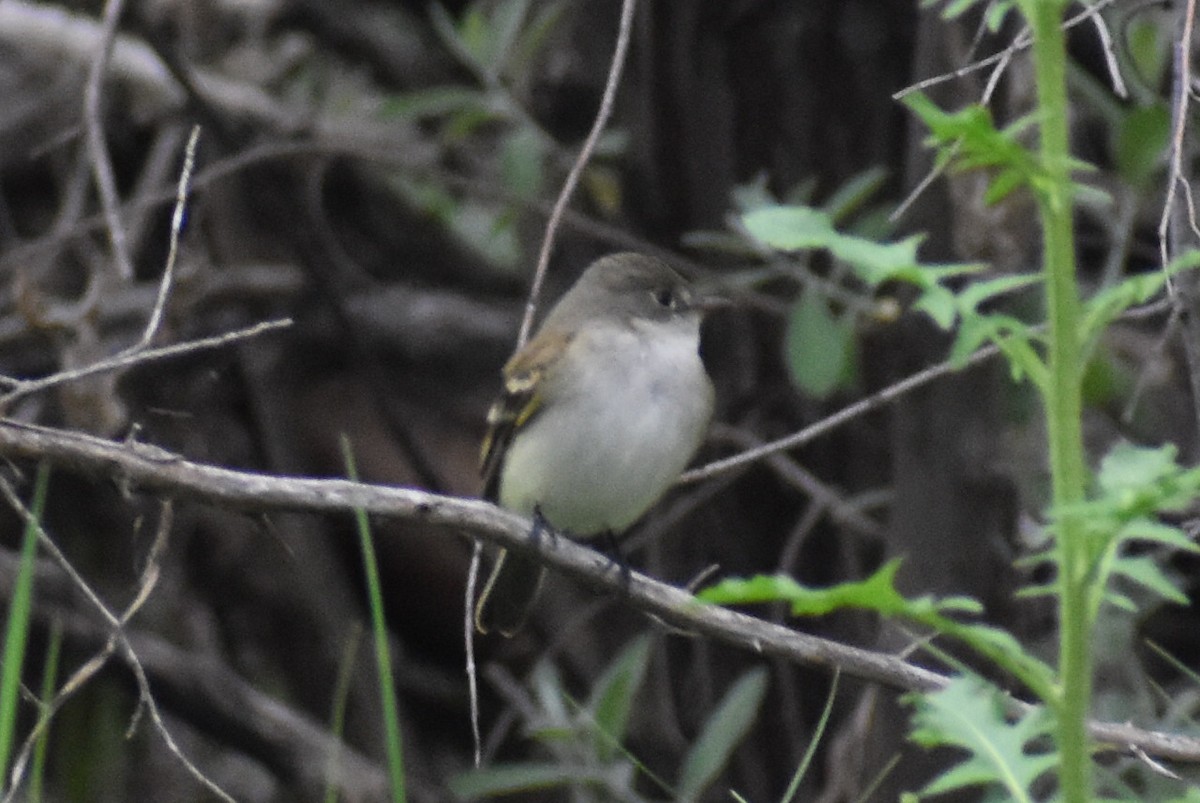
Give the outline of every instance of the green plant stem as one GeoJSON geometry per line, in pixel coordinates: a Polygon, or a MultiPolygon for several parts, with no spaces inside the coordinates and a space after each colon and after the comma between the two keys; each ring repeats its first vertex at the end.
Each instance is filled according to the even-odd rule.
{"type": "Polygon", "coordinates": [[[1090,619],[1087,606],[1091,559],[1084,522],[1069,509],[1084,499],[1086,475],[1082,437],[1082,359],[1080,337],[1080,301],[1075,276],[1074,243],[1068,145],[1065,38],[1062,29],[1063,0],[1026,0],[1021,4],[1033,32],[1041,158],[1048,180],[1039,197],[1043,234],[1046,299],[1049,326],[1048,371],[1045,399],[1053,498],[1052,509],[1056,512],[1059,583],[1059,696],[1053,703],[1057,710],[1056,733],[1061,764],[1059,781],[1062,799],[1070,803],[1088,803],[1091,798],[1090,754],[1085,725],[1091,690],[1090,619]]]}
{"type": "MultiPolygon", "coordinates": [[[[364,509],[358,507],[355,511],[355,519],[359,535],[371,616],[376,660],[381,697],[381,716],[384,724],[387,761],[393,803],[405,803],[406,797],[401,731],[399,721],[399,711],[389,647],[388,632],[385,619],[381,585],[368,516],[364,509]]],[[[343,434],[341,444],[348,475],[355,482],[359,479],[349,439],[343,434]]]]}
{"type": "Polygon", "coordinates": [[[31,619],[34,575],[37,546],[38,523],[42,520],[45,504],[50,472],[50,463],[42,462],[38,466],[31,509],[32,519],[25,525],[19,569],[10,601],[3,647],[3,659],[0,665],[0,790],[7,775],[16,728],[21,675],[31,619]]]}

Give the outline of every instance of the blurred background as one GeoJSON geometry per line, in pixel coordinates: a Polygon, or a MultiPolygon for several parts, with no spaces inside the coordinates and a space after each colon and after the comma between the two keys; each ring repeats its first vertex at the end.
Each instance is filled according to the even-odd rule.
{"type": "MultiPolygon", "coordinates": [[[[136,342],[155,300],[185,140],[194,123],[203,126],[175,285],[157,343],[181,342],[287,316],[295,325],[228,346],[76,382],[5,411],[17,419],[152,443],[207,464],[286,475],[346,476],[338,439],[348,437],[364,480],[463,495],[478,493],[477,444],[516,332],[549,207],[599,106],[621,8],[616,0],[343,0],[140,0],[125,4],[96,106],[87,104],[88,73],[103,43],[100,3],[4,2],[0,15],[0,372],[26,378],[88,363],[136,342]],[[106,138],[132,276],[117,271],[96,185],[86,108],[106,138]]],[[[986,99],[1001,123],[1029,110],[1032,79],[1020,53],[1002,70],[952,72],[1003,50],[1018,31],[967,16],[949,23],[913,0],[642,0],[615,113],[561,228],[543,300],[548,305],[595,256],[630,249],[658,254],[739,301],[707,322],[703,352],[718,390],[718,419],[700,462],[787,434],[946,357],[948,336],[906,305],[900,288],[867,289],[827,254],[773,255],[742,231],[738,215],[770,203],[803,203],[829,211],[840,229],[885,241],[922,232],[924,262],[985,261],[996,275],[1037,267],[1037,218],[1027,197],[986,206],[983,180],[969,174],[936,175],[897,218],[889,216],[934,167],[919,127],[892,95],[922,79],[947,76],[925,90],[946,109],[986,99]]],[[[1052,610],[1012,592],[1035,578],[1012,562],[1036,549],[1046,484],[1036,399],[995,362],[933,382],[797,451],[674,491],[622,540],[630,565],[681,586],[715,565],[714,578],[781,571],[814,586],[863,577],[887,558],[902,556],[905,592],[974,595],[988,616],[1052,659],[1052,610]]],[[[252,514],[184,501],[176,504],[157,589],[127,628],[181,751],[239,801],[326,799],[332,711],[344,705],[342,800],[383,800],[382,731],[357,541],[350,515],[252,514]]],[[[522,634],[478,642],[486,761],[552,764],[581,782],[519,799],[670,800],[685,756],[738,681],[761,681],[744,738],[701,799],[777,800],[810,740],[830,691],[831,676],[666,630],[621,603],[554,577],[522,634]],[[645,661],[622,754],[599,747],[580,711],[616,657],[635,654],[645,661]]],[[[1112,195],[1108,208],[1080,207],[1078,254],[1089,287],[1156,266],[1172,19],[1157,7],[1118,0],[1103,12],[1130,96],[1114,95],[1094,23],[1072,29],[1075,152],[1099,168],[1088,180],[1112,195]]],[[[397,671],[410,800],[452,800],[451,781],[472,767],[461,623],[470,542],[463,536],[381,519],[373,523],[397,671]]],[[[126,663],[114,657],[53,719],[45,796],[48,801],[211,800],[143,718],[129,736],[138,698],[126,663]]],[[[1164,315],[1113,327],[1089,372],[1088,440],[1099,452],[1117,439],[1178,444],[1184,461],[1196,459],[1193,399],[1164,315]]],[[[906,713],[893,692],[845,677],[797,801],[893,800],[935,772],[940,759],[905,742],[906,713]]],[[[155,499],[106,479],[55,471],[49,487],[47,529],[79,571],[116,610],[130,603],[162,512],[155,499]]],[[[1200,655],[1194,612],[1165,606],[1104,622],[1097,714],[1151,726],[1185,707],[1178,666],[1146,646],[1148,639],[1186,665],[1200,655]]],[[[34,689],[53,633],[62,633],[62,678],[105,645],[108,629],[52,565],[40,573],[26,684],[34,689]]],[[[792,626],[866,648],[901,652],[921,634],[842,612],[792,626]]],[[[11,588],[21,526],[7,507],[0,520],[0,592],[11,588]]],[[[32,466],[7,465],[4,472],[27,499],[32,466]]],[[[1034,319],[1037,307],[1021,297],[1004,302],[1034,319]]],[[[1195,578],[1196,566],[1179,560],[1171,569],[1195,578]]]]}

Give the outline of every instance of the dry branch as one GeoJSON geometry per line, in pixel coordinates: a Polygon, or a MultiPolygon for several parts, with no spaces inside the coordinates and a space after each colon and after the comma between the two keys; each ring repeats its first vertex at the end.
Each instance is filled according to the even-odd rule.
{"type": "MultiPolygon", "coordinates": [[[[230,470],[191,462],[157,447],[138,443],[118,443],[83,434],[0,420],[0,454],[12,458],[43,458],[65,468],[105,477],[146,491],[228,505],[247,510],[284,509],[349,513],[359,508],[376,515],[409,519],[479,537],[506,548],[537,552],[541,560],[591,587],[622,595],[632,605],[686,631],[799,664],[830,670],[837,668],[853,676],[903,690],[934,690],[945,686],[951,679],[889,655],[868,651],[805,634],[734,611],[698,604],[691,594],[633,571],[627,579],[618,577],[608,557],[564,539],[531,541],[528,520],[480,500],[443,496],[409,488],[369,485],[345,480],[286,477],[230,470]]],[[[1099,723],[1092,726],[1092,736],[1121,750],[1133,746],[1157,758],[1200,763],[1200,739],[1145,731],[1130,725],[1099,723]]]]}

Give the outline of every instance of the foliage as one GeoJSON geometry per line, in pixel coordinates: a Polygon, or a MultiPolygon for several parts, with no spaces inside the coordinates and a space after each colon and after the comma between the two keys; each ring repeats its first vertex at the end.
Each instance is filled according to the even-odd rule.
{"type": "Polygon", "coordinates": [[[508,764],[495,764],[457,777],[450,784],[451,791],[460,798],[485,797],[553,789],[581,791],[587,789],[607,799],[632,800],[643,799],[634,789],[635,777],[640,772],[674,799],[695,800],[716,781],[757,716],[766,692],[766,671],[753,669],[737,680],[723,696],[681,758],[674,788],[644,767],[624,747],[630,715],[648,669],[652,640],[646,635],[631,641],[604,670],[583,705],[575,703],[563,687],[562,679],[552,664],[543,661],[534,670],[532,683],[537,709],[536,716],[525,722],[528,734],[555,758],[551,762],[537,760],[508,764]]]}
{"type": "Polygon", "coordinates": [[[5,632],[3,662],[0,666],[0,777],[6,777],[13,744],[19,707],[21,673],[31,622],[34,572],[40,523],[44,512],[49,478],[49,463],[43,463],[39,466],[31,509],[32,518],[25,525],[17,580],[9,604],[5,632]]]}
{"type": "MultiPolygon", "coordinates": [[[[382,705],[380,715],[384,731],[387,762],[393,803],[403,803],[407,799],[398,703],[394,675],[391,662],[390,645],[384,611],[383,597],[375,551],[368,517],[365,510],[359,509],[354,512],[367,587],[369,608],[372,622],[373,642],[382,705]]],[[[341,445],[348,476],[355,481],[359,477],[349,440],[343,435],[341,445]]]]}
{"type": "MultiPolygon", "coordinates": [[[[385,116],[437,126],[442,147],[451,152],[478,141],[488,143],[485,150],[499,155],[491,167],[496,181],[511,197],[500,202],[458,196],[450,192],[438,177],[426,179],[407,174],[393,177],[395,190],[432,216],[462,242],[498,266],[515,268],[522,256],[514,224],[519,205],[540,199],[547,185],[549,168],[564,154],[555,139],[529,113],[520,93],[536,66],[537,55],[566,7],[561,1],[542,4],[535,10],[529,0],[505,0],[497,3],[475,0],[455,20],[442,4],[431,5],[431,22],[445,49],[475,78],[475,85],[447,85],[425,88],[398,95],[382,106],[385,116]]],[[[601,141],[596,152],[610,155],[619,149],[619,136],[609,136],[601,141]]],[[[585,184],[598,187],[596,167],[585,184]]]]}
{"type": "Polygon", "coordinates": [[[885,616],[906,619],[963,642],[1017,676],[1030,688],[1049,695],[1053,679],[1053,671],[1033,656],[1026,653],[1017,640],[1007,632],[987,625],[960,621],[955,615],[978,615],[983,610],[977,601],[961,596],[938,599],[929,596],[907,599],[895,588],[895,578],[902,562],[898,559],[886,563],[865,580],[845,582],[825,589],[809,588],[784,575],[727,579],[700,592],[697,597],[703,601],[718,604],[752,604],[778,601],[787,602],[794,616],[812,616],[823,615],[845,607],[875,611],[885,616]]]}
{"type": "Polygon", "coordinates": [[[924,747],[956,747],[966,751],[966,757],[925,786],[923,794],[934,795],[974,786],[997,786],[1003,789],[1005,799],[1020,803],[1028,803],[1039,798],[1035,794],[1035,782],[1053,768],[1058,758],[1055,752],[1044,748],[1045,737],[1050,735],[1052,722],[1045,708],[1037,707],[1015,718],[1010,717],[1010,703],[992,684],[970,675],[956,679],[943,690],[909,697],[914,709],[911,739],[924,747]]]}
{"type": "MultiPolygon", "coordinates": [[[[1076,204],[1103,205],[1109,198],[1072,177],[1091,168],[1067,152],[1063,36],[1060,26],[1061,3],[1024,0],[989,4],[987,24],[994,28],[1008,11],[1018,7],[1033,31],[1039,106],[1001,131],[983,105],[945,112],[920,92],[904,100],[929,130],[938,169],[986,171],[989,181],[984,201],[994,204],[1019,191],[1038,202],[1044,241],[1044,262],[1038,275],[979,278],[981,266],[930,266],[919,262],[917,236],[890,243],[839,231],[827,213],[802,204],[765,206],[742,215],[747,233],[774,252],[826,251],[868,288],[901,281],[918,291],[913,309],[927,314],[942,328],[955,330],[950,359],[960,364],[989,341],[1003,352],[1015,379],[1028,378],[1045,400],[1053,499],[1048,514],[1052,546],[1036,559],[1050,565],[1055,580],[1031,593],[1050,593],[1059,603],[1060,633],[1059,665],[1054,670],[1035,658],[1010,633],[948,616],[978,610],[970,600],[904,599],[892,582],[899,563],[889,563],[865,580],[812,590],[781,576],[726,581],[699,596],[706,601],[740,604],[780,600],[790,603],[793,615],[817,615],[845,607],[864,608],[917,622],[962,642],[1021,679],[1043,704],[1013,721],[997,688],[977,678],[962,678],[940,693],[914,696],[913,739],[924,745],[959,746],[968,756],[927,787],[928,796],[972,785],[1000,786],[1008,799],[1035,800],[1035,782],[1053,771],[1063,800],[1082,802],[1092,800],[1093,774],[1084,726],[1091,692],[1090,635],[1103,601],[1133,611],[1136,603],[1119,589],[1117,580],[1142,587],[1167,600],[1185,605],[1188,599],[1162,568],[1161,556],[1147,550],[1200,552],[1190,536],[1159,518],[1200,495],[1200,470],[1178,466],[1174,447],[1143,448],[1120,443],[1106,456],[1089,488],[1081,432],[1084,360],[1107,327],[1129,308],[1153,298],[1172,274],[1200,265],[1197,252],[1185,253],[1155,272],[1124,278],[1083,300],[1075,276],[1072,218],[1076,204]],[[1036,283],[1044,289],[1047,323],[1041,327],[1008,314],[995,300],[1036,283]],[[1030,748],[1048,735],[1054,736],[1054,749],[1030,748]],[[1027,145],[1035,128],[1039,147],[1027,145]]],[[[1119,169],[1143,185],[1158,168],[1165,129],[1163,109],[1154,104],[1124,116],[1115,143],[1119,169]]],[[[799,333],[837,351],[826,306],[806,287],[793,313],[805,324],[799,333]]],[[[951,18],[977,4],[972,0],[957,0],[943,10],[951,18]]],[[[825,375],[822,383],[797,383],[807,390],[825,391],[836,383],[825,375]]]]}

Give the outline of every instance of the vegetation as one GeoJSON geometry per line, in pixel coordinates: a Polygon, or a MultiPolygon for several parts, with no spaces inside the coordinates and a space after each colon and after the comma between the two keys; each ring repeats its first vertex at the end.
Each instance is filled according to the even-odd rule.
{"type": "Polygon", "coordinates": [[[620,561],[709,602],[650,601],[663,587],[548,543],[546,559],[607,592],[598,595],[556,573],[524,633],[474,644],[482,695],[482,765],[475,766],[462,637],[472,539],[499,540],[515,525],[450,497],[472,496],[483,416],[517,329],[550,206],[589,128],[610,70],[618,8],[568,0],[479,0],[451,3],[106,4],[104,10],[10,1],[0,11],[11,110],[0,154],[0,433],[5,644],[0,673],[0,768],[7,800],[443,800],[511,796],[582,800],[1019,800],[1197,800],[1195,739],[1198,441],[1195,227],[1188,186],[1194,163],[1184,65],[1170,58],[1185,13],[1117,0],[1072,7],[1063,0],[767,4],[643,3],[612,124],[599,140],[559,234],[545,293],[550,298],[595,254],[629,248],[661,254],[738,299],[706,329],[704,355],[718,386],[720,417],[695,472],[622,541],[620,561]],[[388,491],[332,479],[429,490],[387,509],[388,491]],[[374,651],[357,649],[368,617],[374,651]]]}

